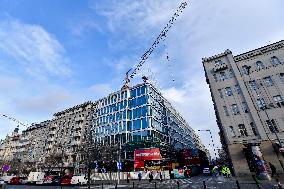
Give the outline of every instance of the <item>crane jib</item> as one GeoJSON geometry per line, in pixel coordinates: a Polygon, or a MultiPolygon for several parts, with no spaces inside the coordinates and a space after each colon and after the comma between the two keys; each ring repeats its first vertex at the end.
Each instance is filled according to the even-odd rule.
{"type": "MultiPolygon", "coordinates": [[[[135,68],[130,75],[130,78],[132,78],[136,75],[138,70],[142,67],[145,62],[150,56],[160,42],[160,41],[165,39],[167,33],[172,26],[174,22],[180,14],[181,13],[182,13],[184,8],[187,6],[187,2],[182,2],[181,4],[172,17],[167,24],[160,33],[156,40],[155,41],[149,49],[149,50],[144,53],[141,57],[141,59],[137,66],[135,68]]],[[[128,72],[129,72],[128,70],[127,74],[128,76],[128,72]]],[[[129,82],[128,80],[127,82],[129,82]]]]}

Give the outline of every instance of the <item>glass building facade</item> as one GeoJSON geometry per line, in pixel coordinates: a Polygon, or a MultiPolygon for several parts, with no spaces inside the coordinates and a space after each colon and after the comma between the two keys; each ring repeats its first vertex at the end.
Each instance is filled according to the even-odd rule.
{"type": "Polygon", "coordinates": [[[97,109],[95,115],[95,129],[94,136],[98,143],[111,145],[120,143],[124,144],[129,142],[133,142],[153,139],[157,139],[168,144],[172,144],[176,148],[203,148],[203,147],[198,136],[194,131],[187,123],[184,119],[173,107],[151,84],[143,83],[130,88],[113,93],[106,97],[97,101],[97,109]]]}

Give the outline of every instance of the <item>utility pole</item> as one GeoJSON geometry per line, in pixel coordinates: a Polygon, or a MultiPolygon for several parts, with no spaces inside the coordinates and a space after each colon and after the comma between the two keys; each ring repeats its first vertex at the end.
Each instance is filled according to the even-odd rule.
{"type": "Polygon", "coordinates": [[[119,149],[118,154],[119,152],[118,156],[119,154],[118,158],[119,157],[117,165],[118,173],[118,184],[120,184],[120,172],[121,166],[120,168],[121,164],[121,140],[119,143],[119,149]]]}
{"type": "MultiPolygon", "coordinates": [[[[211,140],[214,153],[216,160],[217,158],[217,156],[215,147],[213,139],[213,137],[212,133],[210,129],[205,129],[207,130],[198,130],[200,133],[200,131],[209,132],[211,140]]],[[[213,157],[211,160],[211,164],[212,162],[213,157]]],[[[210,143],[209,144],[210,146],[210,143]]]]}

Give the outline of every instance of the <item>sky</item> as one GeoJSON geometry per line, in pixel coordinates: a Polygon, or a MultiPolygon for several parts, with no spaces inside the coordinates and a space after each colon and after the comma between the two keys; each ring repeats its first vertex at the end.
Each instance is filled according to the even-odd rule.
{"type": "MultiPolygon", "coordinates": [[[[0,0],[0,114],[9,115],[27,124],[51,119],[54,113],[90,100],[94,101],[114,91],[118,91],[122,86],[125,72],[136,66],[141,57],[151,46],[182,1],[178,0],[84,0],[62,0],[58,1],[46,0],[0,0]]],[[[155,84],[195,130],[202,129],[208,129],[212,130],[215,146],[220,147],[218,131],[209,88],[206,83],[201,59],[223,52],[228,48],[236,55],[284,39],[283,9],[284,5],[284,0],[191,0],[168,33],[166,40],[160,44],[131,83],[133,85],[142,81],[141,76],[147,74],[155,84]]],[[[15,128],[18,124],[2,116],[0,120],[0,138],[3,138],[15,128]]],[[[205,145],[212,151],[212,144],[209,139],[209,133],[201,131],[200,136],[205,145]]]]}

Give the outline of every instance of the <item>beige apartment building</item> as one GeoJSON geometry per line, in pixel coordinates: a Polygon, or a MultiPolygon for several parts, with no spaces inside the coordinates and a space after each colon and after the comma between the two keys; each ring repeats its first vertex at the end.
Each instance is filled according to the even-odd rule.
{"type": "Polygon", "coordinates": [[[0,161],[9,161],[13,159],[18,150],[20,143],[19,145],[20,138],[19,129],[18,127],[14,129],[14,131],[10,134],[12,135],[7,135],[5,139],[4,140],[0,142],[0,161]]]}
{"type": "Polygon", "coordinates": [[[227,50],[223,53],[207,58],[202,59],[206,77],[206,80],[209,85],[214,106],[218,126],[220,130],[220,135],[224,150],[227,154],[234,169],[235,175],[246,174],[259,171],[258,163],[264,160],[266,163],[271,162],[276,168],[278,172],[283,172],[284,159],[282,150],[284,145],[284,44],[284,40],[238,55],[234,56],[230,50],[227,50]],[[257,157],[258,161],[254,161],[257,157]]]}
{"type": "MultiPolygon", "coordinates": [[[[87,137],[89,136],[89,132],[92,127],[93,116],[95,109],[95,103],[89,101],[84,103],[54,114],[54,118],[50,122],[49,126],[49,130],[47,134],[47,139],[45,147],[45,154],[43,162],[46,162],[50,156],[55,155],[59,155],[63,156],[62,160],[64,164],[63,167],[68,168],[74,168],[76,163],[80,161],[80,151],[85,150],[80,148],[85,141],[87,141],[87,137]]],[[[56,167],[59,165],[53,165],[56,167]]]]}

